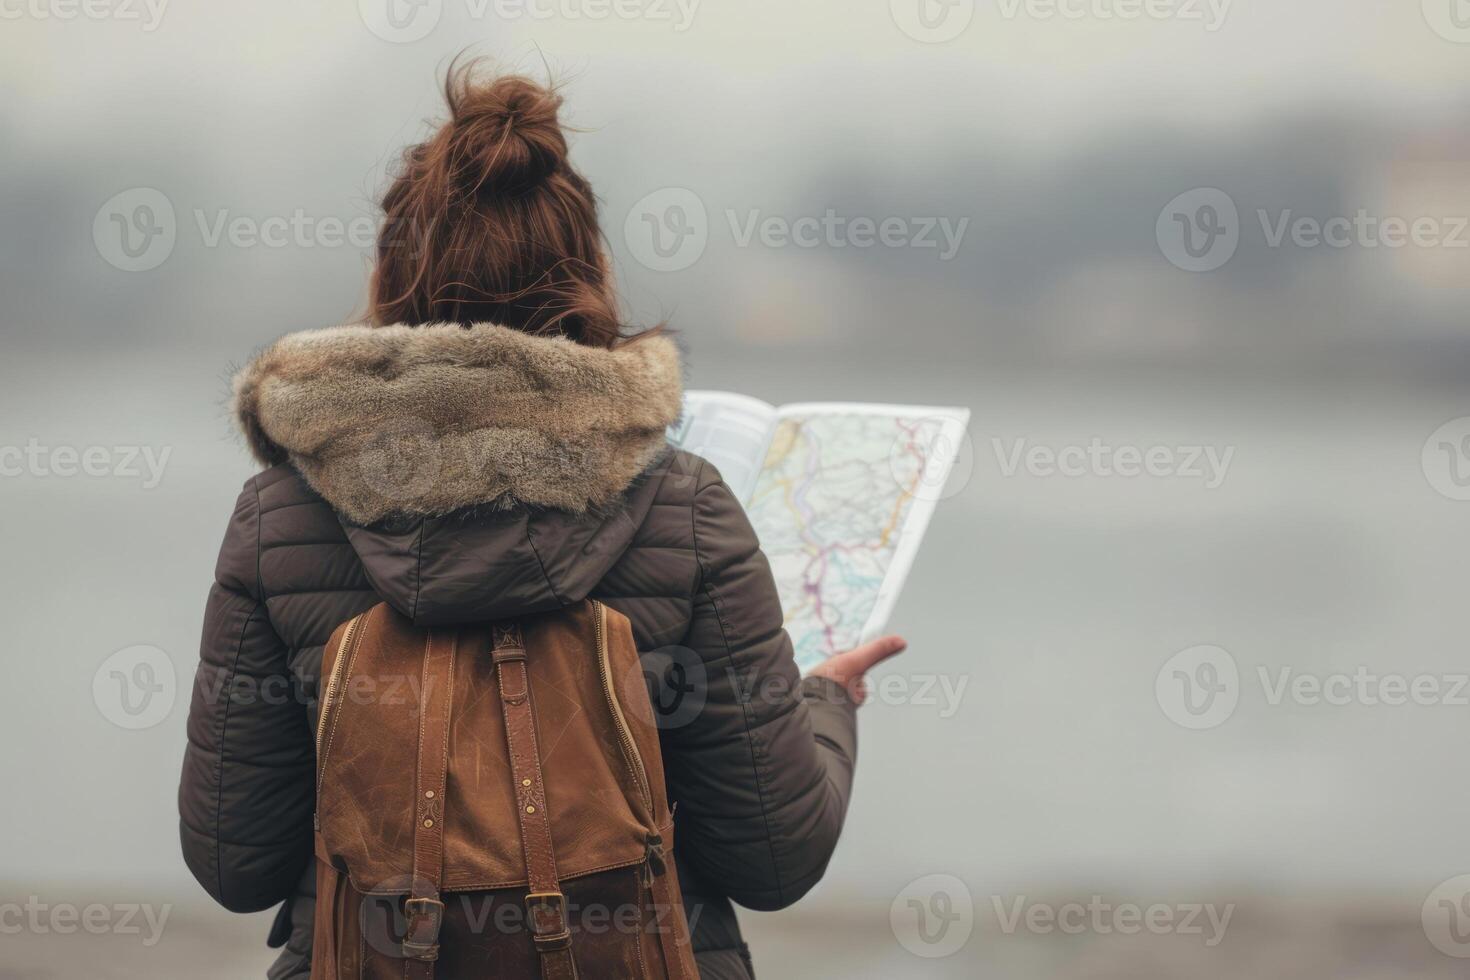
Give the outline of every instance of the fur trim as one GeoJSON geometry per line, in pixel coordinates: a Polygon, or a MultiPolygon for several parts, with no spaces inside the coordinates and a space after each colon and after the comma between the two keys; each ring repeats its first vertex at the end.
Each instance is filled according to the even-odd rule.
{"type": "Polygon", "coordinates": [[[366,524],[397,515],[439,515],[473,505],[534,505],[576,512],[602,508],[618,497],[664,448],[666,427],[678,419],[683,401],[679,352],[671,339],[658,335],[612,350],[587,347],[564,338],[539,337],[487,323],[467,327],[440,324],[416,327],[351,325],[290,334],[275,342],[234,377],[233,412],[255,457],[266,466],[289,461],[324,498],[351,521],[366,524]]]}

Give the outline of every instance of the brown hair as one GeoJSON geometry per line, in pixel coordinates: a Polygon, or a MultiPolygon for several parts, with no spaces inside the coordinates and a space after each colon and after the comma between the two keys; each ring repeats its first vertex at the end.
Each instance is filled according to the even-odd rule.
{"type": "Polygon", "coordinates": [[[560,334],[589,346],[612,347],[624,338],[597,216],[597,204],[589,183],[569,165],[566,137],[557,116],[562,100],[555,90],[518,75],[485,78],[474,60],[448,68],[444,89],[450,117],[429,140],[404,150],[401,166],[383,200],[384,216],[370,288],[370,318],[375,324],[494,323],[535,334],[560,334]]]}

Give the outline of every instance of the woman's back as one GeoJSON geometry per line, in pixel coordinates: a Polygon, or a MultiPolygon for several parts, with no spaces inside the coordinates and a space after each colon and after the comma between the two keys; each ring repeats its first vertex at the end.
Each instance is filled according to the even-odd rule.
{"type": "Polygon", "coordinates": [[[554,609],[593,595],[629,617],[648,672],[675,675],[682,703],[663,705],[661,733],[670,798],[677,803],[677,858],[703,976],[741,976],[747,970],[728,898],[753,908],[779,908],[797,899],[820,878],[841,828],[855,747],[852,707],[830,680],[798,681],[773,582],[742,509],[708,463],[664,447],[662,428],[678,414],[680,374],[673,342],[659,336],[613,351],[486,326],[390,331],[352,326],[287,337],[242,372],[237,408],[261,460],[277,462],[246,484],[229,526],[211,595],[181,798],[185,857],[200,880],[228,908],[261,909],[294,895],[279,925],[294,923],[278,976],[303,976],[309,962],[313,731],[322,645],[337,625],[382,599],[419,625],[482,622],[554,609]],[[241,698],[242,684],[262,696],[241,698]]]}
{"type": "Polygon", "coordinates": [[[236,377],[234,414],[263,471],[244,486],[227,530],[208,603],[180,795],[182,847],[195,877],[227,908],[253,912],[285,901],[271,939],[288,947],[271,976],[305,977],[311,956],[314,733],[323,645],[338,625],[382,600],[417,626],[482,623],[558,609],[595,596],[630,619],[644,672],[670,684],[657,692],[667,791],[675,810],[675,855],[702,977],[745,977],[751,972],[730,903],[771,910],[794,902],[820,879],[840,833],[851,782],[862,671],[899,647],[873,645],[829,662],[832,679],[798,677],[773,580],[742,508],[710,464],[668,447],[664,433],[680,414],[682,373],[677,347],[660,329],[631,332],[619,322],[591,186],[570,166],[555,93],[519,77],[480,80],[473,65],[451,70],[445,90],[451,118],[406,154],[389,190],[371,283],[369,323],[287,335],[236,377]]]}

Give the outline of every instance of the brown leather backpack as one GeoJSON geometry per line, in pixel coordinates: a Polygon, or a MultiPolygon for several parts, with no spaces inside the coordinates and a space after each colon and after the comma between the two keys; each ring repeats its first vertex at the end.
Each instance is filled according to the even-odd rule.
{"type": "Polygon", "coordinates": [[[481,627],[419,628],[382,603],[337,628],[324,651],[317,745],[316,851],[318,868],[312,980],[399,978],[683,978],[698,977],[672,858],[672,815],[666,800],[658,735],[628,620],[590,599],[555,613],[481,627]]]}

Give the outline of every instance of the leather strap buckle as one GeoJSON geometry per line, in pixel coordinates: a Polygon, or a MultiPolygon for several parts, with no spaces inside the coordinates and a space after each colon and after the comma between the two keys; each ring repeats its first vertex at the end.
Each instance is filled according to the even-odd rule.
{"type": "Polygon", "coordinates": [[[439,950],[438,942],[445,904],[438,899],[425,897],[410,897],[405,900],[404,909],[408,922],[404,939],[401,945],[404,955],[412,959],[430,961],[437,959],[439,950]]]}
{"type": "Polygon", "coordinates": [[[531,892],[526,896],[525,903],[530,929],[537,948],[542,950],[566,948],[570,943],[570,933],[566,912],[565,894],[559,892],[531,892]]]}
{"type": "Polygon", "coordinates": [[[513,622],[495,624],[492,628],[492,648],[494,657],[497,661],[508,658],[525,659],[525,645],[519,625],[513,622]]]}

